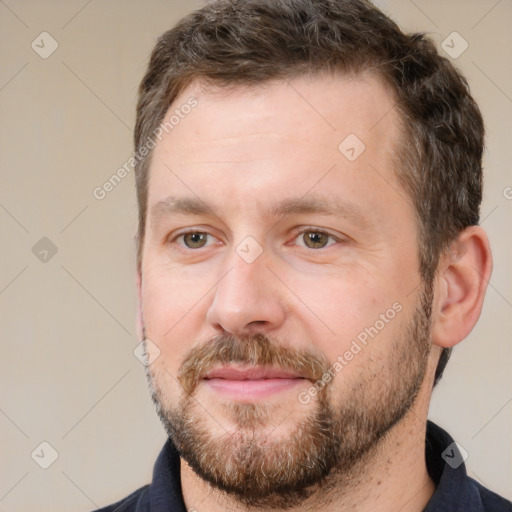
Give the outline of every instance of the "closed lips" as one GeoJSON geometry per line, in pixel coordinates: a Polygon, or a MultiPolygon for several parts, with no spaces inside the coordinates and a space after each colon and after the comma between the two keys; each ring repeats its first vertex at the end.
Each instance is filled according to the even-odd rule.
{"type": "Polygon", "coordinates": [[[220,367],[207,372],[204,379],[249,380],[280,379],[302,379],[303,377],[293,372],[274,368],[256,367],[243,368],[231,367],[220,367]]]}

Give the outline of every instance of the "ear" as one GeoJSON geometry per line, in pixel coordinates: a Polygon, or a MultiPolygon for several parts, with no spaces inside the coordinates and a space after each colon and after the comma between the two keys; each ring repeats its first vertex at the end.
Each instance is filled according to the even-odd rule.
{"type": "Polygon", "coordinates": [[[452,243],[447,251],[441,256],[435,280],[435,296],[432,314],[433,319],[432,336],[433,344],[446,348],[454,346],[468,336],[479,318],[485,294],[492,270],[492,257],[487,236],[484,230],[479,226],[470,226],[460,233],[457,239],[452,243]]]}

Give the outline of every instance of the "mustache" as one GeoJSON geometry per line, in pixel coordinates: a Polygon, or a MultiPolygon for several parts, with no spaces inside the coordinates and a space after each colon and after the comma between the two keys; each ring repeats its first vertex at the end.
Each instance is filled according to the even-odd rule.
{"type": "Polygon", "coordinates": [[[263,334],[259,333],[254,335],[237,336],[226,334],[215,336],[202,345],[191,349],[185,358],[178,373],[178,380],[187,394],[192,394],[205,374],[215,366],[222,364],[237,363],[258,366],[269,366],[291,371],[314,382],[321,379],[329,368],[329,361],[320,354],[305,350],[294,350],[282,345],[263,334]]]}

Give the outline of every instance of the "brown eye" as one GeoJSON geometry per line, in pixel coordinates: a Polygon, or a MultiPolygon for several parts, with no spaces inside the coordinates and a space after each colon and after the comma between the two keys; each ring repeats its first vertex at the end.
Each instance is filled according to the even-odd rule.
{"type": "Polygon", "coordinates": [[[329,242],[329,239],[332,238],[328,233],[317,231],[307,231],[302,234],[302,238],[305,246],[312,249],[317,249],[326,247],[329,242]]]}
{"type": "Polygon", "coordinates": [[[188,248],[195,249],[204,247],[206,245],[207,241],[208,234],[200,232],[192,232],[181,235],[184,245],[188,248]]]}

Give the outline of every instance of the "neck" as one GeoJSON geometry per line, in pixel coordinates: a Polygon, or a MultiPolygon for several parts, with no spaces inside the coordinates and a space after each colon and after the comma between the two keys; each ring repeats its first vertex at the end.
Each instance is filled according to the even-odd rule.
{"type": "MultiPolygon", "coordinates": [[[[349,475],[332,474],[314,493],[297,508],[286,509],[291,512],[307,512],[317,510],[328,512],[348,510],[393,512],[399,510],[403,512],[419,512],[423,510],[435,490],[435,486],[427,472],[425,458],[425,435],[428,406],[419,408],[417,402],[415,407],[394,427],[372,452],[358,462],[349,475]]],[[[260,509],[249,509],[240,505],[234,497],[214,489],[195,474],[185,462],[181,459],[181,479],[183,495],[187,510],[206,510],[217,512],[230,510],[256,512],[260,509]]],[[[277,512],[282,509],[267,509],[270,512],[277,512]]]]}

